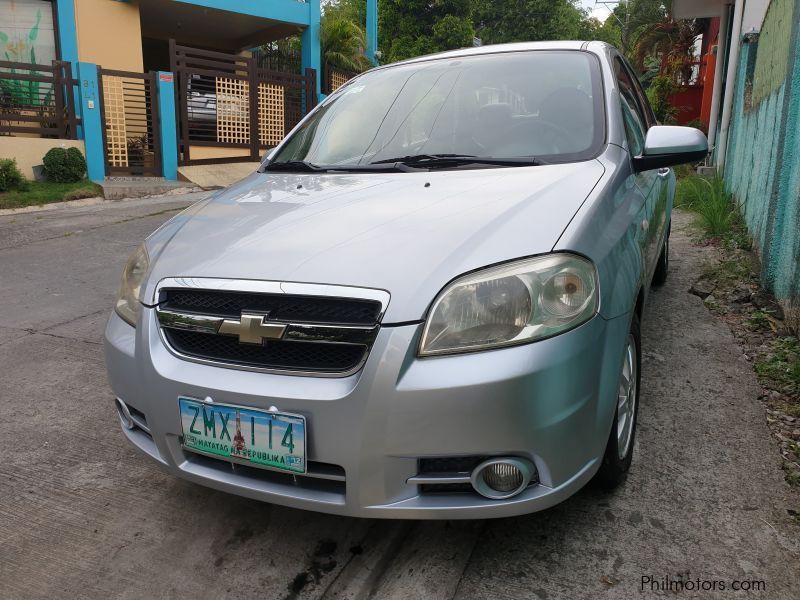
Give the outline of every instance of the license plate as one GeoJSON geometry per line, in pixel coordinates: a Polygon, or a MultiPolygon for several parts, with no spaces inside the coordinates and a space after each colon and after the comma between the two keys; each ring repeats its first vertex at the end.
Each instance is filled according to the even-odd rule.
{"type": "Polygon", "coordinates": [[[306,473],[306,433],[305,418],[301,416],[260,410],[224,404],[203,402],[195,399],[180,397],[179,402],[183,437],[181,445],[188,450],[214,457],[259,467],[298,473],[306,473]]]}

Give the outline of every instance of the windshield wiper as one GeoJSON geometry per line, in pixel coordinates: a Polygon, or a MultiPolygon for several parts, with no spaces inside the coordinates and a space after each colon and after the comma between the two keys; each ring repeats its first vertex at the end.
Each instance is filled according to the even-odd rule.
{"type": "Polygon", "coordinates": [[[383,164],[394,163],[425,168],[443,166],[443,167],[476,164],[503,166],[531,166],[547,164],[533,157],[518,157],[506,158],[484,157],[472,155],[448,154],[420,154],[375,161],[369,164],[383,164]]]}
{"type": "Polygon", "coordinates": [[[443,160],[443,159],[450,160],[473,159],[478,158],[474,155],[454,154],[418,154],[379,160],[371,162],[370,164],[400,163],[404,164],[443,160]]]}
{"type": "Polygon", "coordinates": [[[274,162],[268,163],[261,168],[261,172],[273,171],[278,172],[313,172],[317,173],[336,172],[412,172],[422,170],[407,165],[403,163],[395,162],[391,164],[380,164],[328,165],[317,165],[306,161],[298,160],[274,162]]]}
{"type": "Polygon", "coordinates": [[[292,161],[271,162],[263,166],[262,171],[302,172],[315,172],[324,171],[325,169],[307,161],[297,160],[290,160],[292,161]]]}

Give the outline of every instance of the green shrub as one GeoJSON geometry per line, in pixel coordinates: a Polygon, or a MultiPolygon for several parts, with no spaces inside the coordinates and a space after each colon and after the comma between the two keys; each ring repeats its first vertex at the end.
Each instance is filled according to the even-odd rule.
{"type": "Polygon", "coordinates": [[[5,192],[14,189],[18,189],[25,186],[27,182],[18,169],[15,159],[0,159],[0,192],[5,192]]]}
{"type": "Polygon", "coordinates": [[[697,176],[688,177],[680,181],[675,202],[676,207],[686,208],[698,214],[699,223],[707,235],[715,237],[728,234],[738,218],[730,195],[725,190],[723,178],[718,175],[712,178],[697,176]]]}
{"type": "Polygon", "coordinates": [[[31,181],[23,177],[19,183],[16,186],[14,191],[21,192],[25,192],[29,191],[32,187],[31,181]]]}
{"type": "Polygon", "coordinates": [[[671,96],[677,91],[677,86],[671,77],[664,75],[659,75],[652,80],[646,92],[648,100],[655,114],[658,121],[663,124],[673,124],[680,109],[673,106],[670,100],[671,96]]]}
{"type": "Polygon", "coordinates": [[[46,176],[48,180],[60,183],[73,183],[81,180],[86,172],[87,168],[86,162],[81,152],[76,148],[73,147],[69,148],[52,148],[45,155],[43,159],[46,176]]]}

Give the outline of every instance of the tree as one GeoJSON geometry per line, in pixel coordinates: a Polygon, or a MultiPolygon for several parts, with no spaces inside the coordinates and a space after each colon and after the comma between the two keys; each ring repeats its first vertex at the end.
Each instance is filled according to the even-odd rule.
{"type": "Polygon", "coordinates": [[[330,0],[322,5],[323,15],[335,15],[351,21],[360,27],[364,29],[366,20],[366,0],[330,0]]]}
{"type": "Polygon", "coordinates": [[[320,25],[320,44],[324,63],[334,65],[346,70],[359,72],[368,69],[371,65],[364,53],[366,46],[365,21],[366,17],[366,2],[362,0],[333,0],[323,5],[323,12],[320,25]]]}
{"type": "Polygon", "coordinates": [[[585,29],[582,24],[586,17],[585,13],[577,7],[575,0],[472,0],[472,16],[478,36],[487,44],[526,41],[569,39],[580,39],[585,29]]]}
{"type": "Polygon", "coordinates": [[[646,25],[640,31],[631,53],[632,62],[641,72],[644,68],[646,59],[650,57],[658,58],[665,69],[682,72],[684,79],[688,80],[687,67],[694,59],[694,48],[696,38],[703,33],[705,26],[704,19],[673,20],[668,14],[663,20],[646,25]]]}
{"type": "Polygon", "coordinates": [[[654,23],[662,22],[666,18],[671,7],[671,0],[621,0],[608,17],[601,28],[601,39],[613,44],[624,54],[629,57],[639,37],[648,26],[654,23]]]}
{"type": "Polygon", "coordinates": [[[604,23],[594,17],[585,17],[580,24],[580,30],[579,39],[588,40],[592,41],[593,40],[605,41],[611,43],[611,40],[607,39],[604,33],[604,23]]]}
{"type": "MultiPolygon", "coordinates": [[[[671,0],[621,0],[604,23],[590,17],[581,7],[578,0],[379,0],[379,48],[383,54],[383,62],[392,62],[425,54],[468,46],[476,35],[486,44],[526,41],[572,39],[601,40],[615,45],[643,71],[646,60],[654,52],[660,52],[673,29],[665,28],[670,19],[671,0]],[[656,24],[662,24],[662,29],[653,29],[656,24]]],[[[324,6],[324,20],[330,20],[330,37],[338,41],[330,46],[337,61],[352,53],[353,47],[343,25],[333,23],[344,19],[363,32],[367,3],[363,0],[331,0],[324,6]]]]}
{"type": "Polygon", "coordinates": [[[447,15],[433,25],[433,40],[436,46],[442,49],[451,49],[463,47],[471,45],[475,33],[471,23],[467,19],[451,15],[447,15]]]}
{"type": "Polygon", "coordinates": [[[385,62],[392,62],[424,54],[467,46],[471,45],[475,34],[471,16],[471,5],[469,0],[379,0],[379,45],[385,62]]]}
{"type": "Polygon", "coordinates": [[[660,122],[672,123],[680,109],[673,105],[673,97],[680,85],[689,81],[693,68],[695,40],[705,29],[705,22],[701,20],[674,20],[671,15],[672,0],[627,0],[620,3],[604,23],[600,33],[611,43],[615,44],[628,58],[639,74],[641,80],[647,91],[648,98],[660,122]]]}

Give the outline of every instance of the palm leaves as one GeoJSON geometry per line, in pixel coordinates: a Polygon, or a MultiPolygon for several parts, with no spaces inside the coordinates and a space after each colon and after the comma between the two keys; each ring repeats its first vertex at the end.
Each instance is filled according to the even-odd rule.
{"type": "Polygon", "coordinates": [[[634,64],[640,71],[644,70],[645,62],[648,57],[658,57],[673,73],[682,75],[688,80],[690,64],[694,59],[693,51],[696,39],[703,31],[703,21],[693,19],[676,21],[669,17],[659,22],[652,23],[644,27],[637,39],[632,54],[634,64]]]}
{"type": "Polygon", "coordinates": [[[360,72],[369,68],[370,62],[364,54],[366,43],[365,32],[357,24],[350,20],[334,13],[323,15],[320,28],[320,42],[324,62],[347,70],[360,72]]]}

